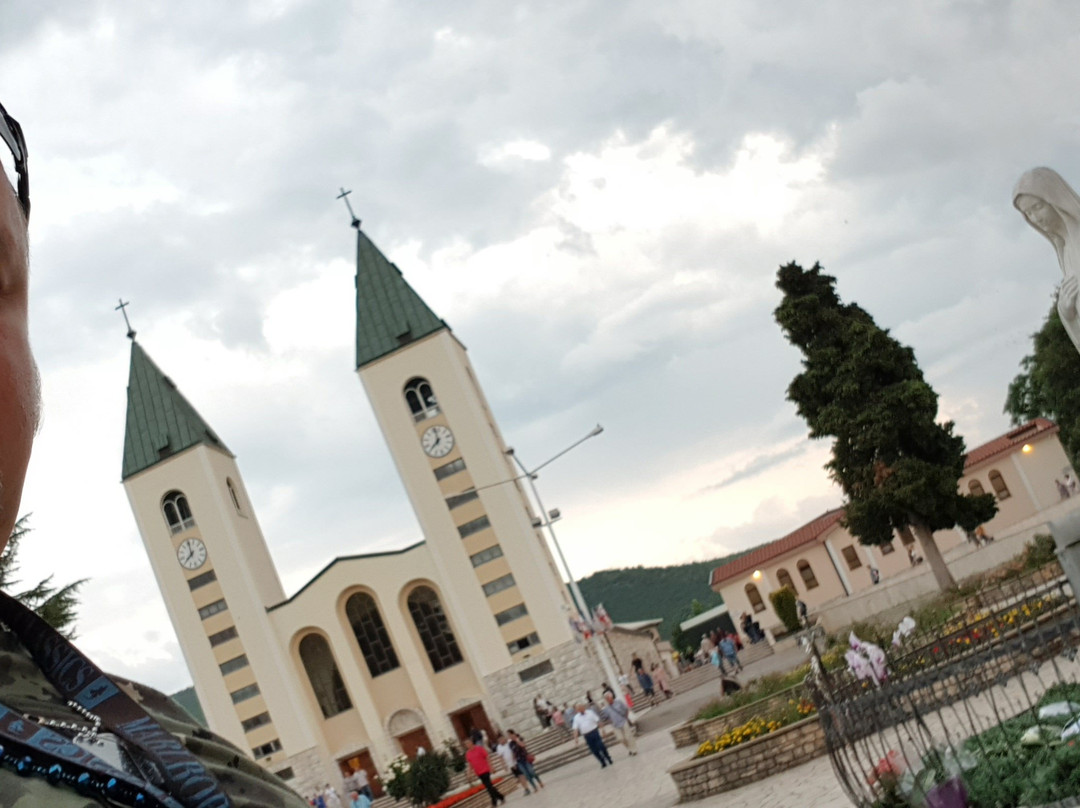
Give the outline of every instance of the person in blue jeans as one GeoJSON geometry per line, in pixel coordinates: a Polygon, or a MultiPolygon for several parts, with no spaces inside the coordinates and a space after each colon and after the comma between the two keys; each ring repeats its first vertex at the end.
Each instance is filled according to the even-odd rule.
{"type": "Polygon", "coordinates": [[[718,648],[724,659],[736,672],[742,672],[742,666],[737,657],[737,650],[733,639],[731,635],[727,635],[719,641],[718,648]]]}
{"type": "Polygon", "coordinates": [[[600,719],[596,713],[585,708],[584,704],[579,703],[575,706],[576,712],[572,726],[576,736],[583,737],[590,750],[599,761],[602,769],[614,762],[604,743],[599,729],[600,719]]]}
{"type": "Polygon", "coordinates": [[[528,751],[524,739],[512,729],[507,731],[510,741],[510,747],[513,753],[518,769],[535,791],[544,787],[543,783],[535,770],[531,755],[528,751]]]}

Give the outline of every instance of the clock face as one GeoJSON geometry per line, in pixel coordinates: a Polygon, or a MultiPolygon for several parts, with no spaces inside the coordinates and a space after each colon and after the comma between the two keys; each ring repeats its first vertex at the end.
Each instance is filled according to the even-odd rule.
{"type": "Polygon", "coordinates": [[[421,438],[421,445],[427,455],[434,458],[440,458],[446,456],[452,449],[454,445],[454,436],[448,427],[441,425],[434,425],[425,430],[421,438]]]}
{"type": "Polygon", "coordinates": [[[196,538],[188,538],[179,545],[177,552],[178,560],[182,567],[189,570],[193,570],[197,569],[203,565],[207,558],[207,551],[205,546],[202,541],[196,538]]]}

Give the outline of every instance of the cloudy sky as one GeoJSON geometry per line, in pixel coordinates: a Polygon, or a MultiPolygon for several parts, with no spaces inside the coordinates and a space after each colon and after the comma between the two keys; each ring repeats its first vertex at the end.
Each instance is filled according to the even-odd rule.
{"type": "Polygon", "coordinates": [[[1007,429],[1002,400],[1061,276],[1050,246],[1011,209],[1010,188],[1023,170],[1045,163],[1080,185],[1080,27],[1071,1],[973,0],[909,3],[591,0],[562,2],[281,0],[158,2],[8,0],[0,10],[0,99],[26,130],[32,164],[33,339],[42,370],[46,412],[23,503],[36,531],[23,550],[24,577],[88,578],[80,625],[82,644],[105,667],[171,691],[190,682],[119,481],[129,348],[115,303],[123,295],[142,344],[236,453],[286,589],[292,592],[335,555],[397,547],[419,539],[417,525],[353,368],[353,232],[336,190],[345,185],[367,231],[466,345],[507,439],[535,466],[601,423],[606,431],[551,466],[540,478],[545,505],[561,508],[560,536],[574,572],[711,558],[779,536],[841,501],[821,469],[829,447],[811,442],[783,393],[800,360],[772,320],[778,264],[821,260],[841,290],[911,346],[971,447],[1007,429]]]}

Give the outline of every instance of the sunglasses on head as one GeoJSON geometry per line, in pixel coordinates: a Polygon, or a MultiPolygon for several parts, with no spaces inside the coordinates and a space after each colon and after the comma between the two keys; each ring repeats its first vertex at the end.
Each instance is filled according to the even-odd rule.
{"type": "Polygon", "coordinates": [[[8,178],[14,183],[17,194],[25,215],[28,219],[30,210],[29,187],[26,146],[21,127],[16,120],[9,115],[0,104],[0,137],[14,156],[17,178],[8,178]]]}

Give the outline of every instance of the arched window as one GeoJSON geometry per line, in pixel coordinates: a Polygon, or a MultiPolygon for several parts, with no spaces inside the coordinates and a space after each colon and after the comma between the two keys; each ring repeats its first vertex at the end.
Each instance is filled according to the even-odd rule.
{"type": "Polygon", "coordinates": [[[765,605],[757,588],[754,584],[748,583],[745,587],[745,592],[752,608],[755,613],[760,612],[765,610],[765,605]]]}
{"type": "Polygon", "coordinates": [[[463,661],[463,657],[435,592],[430,587],[422,586],[414,590],[408,597],[408,608],[432,667],[437,672],[463,661]]]}
{"type": "Polygon", "coordinates": [[[371,595],[364,593],[356,593],[349,598],[346,604],[346,614],[365,660],[371,676],[375,677],[399,667],[399,662],[374,599],[371,595]]]}
{"type": "Polygon", "coordinates": [[[308,634],[299,642],[299,653],[310,683],[324,717],[330,717],[349,709],[352,705],[328,643],[320,634],[308,634]]]}
{"type": "Polygon", "coordinates": [[[434,416],[439,413],[438,403],[430,383],[425,379],[416,376],[408,382],[404,389],[404,396],[415,421],[420,421],[434,416]]]}
{"type": "Polygon", "coordinates": [[[984,489],[980,481],[976,479],[970,480],[968,485],[970,494],[976,496],[980,496],[985,493],[984,489]]]}
{"type": "Polygon", "coordinates": [[[794,593],[798,591],[795,586],[791,577],[785,568],[780,568],[776,574],[778,583],[782,589],[784,587],[790,588],[794,593]]]}
{"type": "Polygon", "coordinates": [[[163,497],[162,504],[163,514],[171,532],[175,534],[196,525],[185,495],[181,491],[174,490],[169,492],[163,497]]]}
{"type": "Polygon", "coordinates": [[[239,495],[231,478],[226,478],[226,484],[230,499],[236,511],[241,514],[243,513],[240,502],[239,495]]]}
{"type": "Polygon", "coordinates": [[[1009,498],[1011,494],[1001,473],[995,469],[990,471],[988,476],[991,485],[998,500],[1003,500],[1009,498]]]}
{"type": "Polygon", "coordinates": [[[815,588],[819,585],[810,564],[804,560],[800,560],[797,565],[798,570],[800,575],[803,580],[807,590],[815,588]]]}

